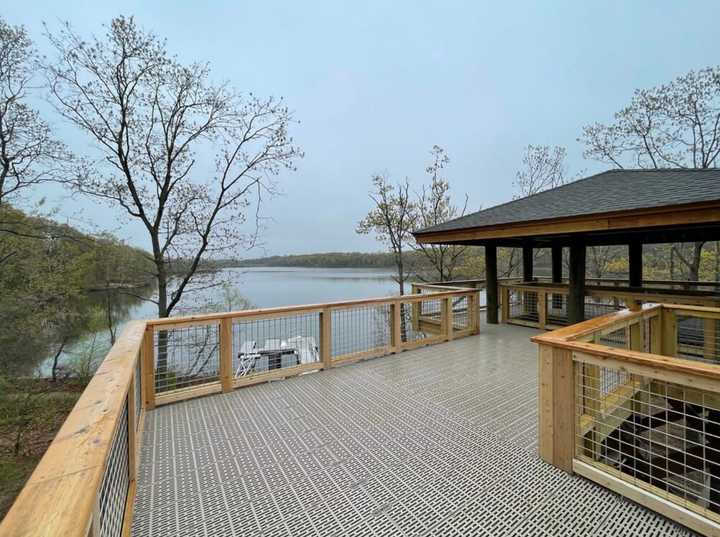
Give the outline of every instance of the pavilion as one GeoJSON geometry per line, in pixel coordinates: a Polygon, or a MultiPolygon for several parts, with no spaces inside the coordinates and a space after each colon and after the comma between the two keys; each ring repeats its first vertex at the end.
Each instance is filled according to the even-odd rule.
{"type": "Polygon", "coordinates": [[[644,294],[642,253],[644,244],[711,241],[720,240],[720,169],[616,169],[590,176],[558,187],[457,218],[419,231],[414,234],[417,241],[426,244],[483,245],[485,249],[487,307],[487,323],[498,323],[497,247],[523,248],[522,282],[533,282],[533,248],[550,248],[552,252],[552,283],[562,282],[562,248],[569,247],[569,256],[567,317],[570,324],[584,320],[586,250],[588,246],[627,245],[629,256],[629,290],[640,295],[644,294]]]}

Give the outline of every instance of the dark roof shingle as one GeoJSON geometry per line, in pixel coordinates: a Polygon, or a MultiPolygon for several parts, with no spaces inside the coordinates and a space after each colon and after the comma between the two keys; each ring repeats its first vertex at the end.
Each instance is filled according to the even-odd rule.
{"type": "Polygon", "coordinates": [[[486,209],[418,231],[418,234],[449,231],[481,227],[605,213],[619,211],[669,206],[720,200],[720,169],[672,169],[634,170],[620,169],[607,171],[520,199],[515,200],[486,209]]]}

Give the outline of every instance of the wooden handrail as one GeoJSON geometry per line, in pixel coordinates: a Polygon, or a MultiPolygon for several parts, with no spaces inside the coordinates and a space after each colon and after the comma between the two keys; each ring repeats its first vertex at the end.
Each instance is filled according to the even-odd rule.
{"type": "MultiPolygon", "coordinates": [[[[620,426],[635,411],[636,393],[652,391],[650,385],[659,381],[671,396],[693,404],[720,408],[720,365],[677,356],[682,340],[678,328],[678,316],[704,318],[705,322],[704,342],[694,347],[705,359],[717,359],[715,344],[715,328],[720,317],[720,308],[669,304],[646,305],[637,311],[622,310],[530,338],[539,345],[539,453],[543,460],[571,473],[585,467],[580,473],[622,494],[626,494],[630,483],[640,486],[632,473],[625,475],[622,470],[608,465],[599,458],[601,442],[620,426]],[[602,337],[620,330],[624,332],[625,349],[601,344],[602,337]],[[602,370],[615,372],[619,380],[601,391],[602,370]],[[608,475],[620,477],[609,485],[608,475]],[[592,472],[587,472],[587,464],[596,469],[592,472]]],[[[702,504],[687,503],[681,495],[675,496],[648,484],[633,496],[635,500],[706,535],[717,535],[720,528],[716,514],[705,509],[702,504]],[[663,502],[658,502],[658,490],[662,494],[663,502]]]]}
{"type": "MultiPolygon", "coordinates": [[[[85,537],[94,521],[98,493],[118,425],[133,381],[145,327],[145,322],[130,321],[88,384],[4,519],[0,525],[0,535],[17,537],[37,536],[85,537]]],[[[135,414],[128,412],[128,424],[135,430],[135,414]]],[[[131,486],[135,469],[130,462],[131,486]]],[[[137,460],[129,454],[129,461],[137,460]]],[[[133,451],[137,445],[130,445],[133,451]]]]}
{"type": "MultiPolygon", "coordinates": [[[[342,309],[368,305],[379,305],[386,304],[416,302],[427,300],[431,297],[426,296],[407,294],[407,295],[340,301],[303,305],[286,306],[237,311],[152,319],[146,321],[148,326],[153,327],[168,325],[190,324],[198,322],[217,321],[226,318],[243,318],[264,316],[280,316],[285,314],[310,313],[320,312],[326,309],[342,309]]],[[[433,293],[432,298],[441,298],[453,296],[469,296],[479,291],[477,289],[460,288],[453,290],[433,293]]]]}
{"type": "Polygon", "coordinates": [[[127,457],[128,481],[127,500],[123,527],[126,535],[132,513],[138,457],[136,451],[142,442],[142,424],[145,412],[156,405],[219,392],[264,381],[307,372],[357,360],[477,333],[479,320],[475,311],[479,289],[460,288],[426,295],[409,295],[261,309],[129,322],[87,386],[0,526],[0,535],[17,536],[59,535],[74,537],[84,537],[96,530],[99,523],[99,506],[106,497],[99,498],[101,485],[111,462],[110,455],[125,430],[120,428],[125,411],[127,416],[127,452],[121,450],[121,457],[127,457]],[[319,312],[320,361],[246,377],[234,378],[232,369],[233,359],[239,349],[233,348],[233,319],[256,320],[310,312],[319,312]],[[208,324],[218,326],[218,378],[196,386],[190,386],[155,394],[155,332],[208,324]],[[390,341],[387,346],[336,356],[332,354],[332,312],[349,308],[390,305],[389,327],[390,341]],[[420,316],[424,331],[437,327],[422,339],[402,342],[401,311],[405,304],[418,305],[424,302],[437,302],[443,314],[436,318],[434,311],[420,316]],[[467,325],[458,329],[453,322],[453,299],[467,297],[467,325]]]}

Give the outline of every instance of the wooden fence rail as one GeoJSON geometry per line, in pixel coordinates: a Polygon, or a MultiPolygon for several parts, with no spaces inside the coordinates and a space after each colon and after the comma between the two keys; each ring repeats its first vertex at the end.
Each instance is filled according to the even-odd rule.
{"type": "Polygon", "coordinates": [[[0,535],[11,537],[42,536],[83,537],[87,535],[118,536],[129,530],[145,412],[138,397],[141,379],[140,366],[145,322],[130,322],[89,383],[0,526],[0,535]]]}
{"type": "Polygon", "coordinates": [[[479,329],[477,289],[456,289],[434,293],[211,314],[129,322],[91,380],[0,526],[0,536],[118,537],[129,535],[145,413],[155,406],[327,368],[477,333],[479,329]]]}
{"type": "Polygon", "coordinates": [[[147,362],[145,370],[153,377],[146,379],[145,404],[148,408],[275,379],[289,377],[477,333],[479,329],[478,289],[453,288],[449,290],[437,289],[432,293],[297,306],[293,306],[152,320],[147,322],[146,334],[147,362]]]}
{"type": "Polygon", "coordinates": [[[708,535],[720,535],[720,364],[718,337],[720,309],[685,305],[649,305],[635,311],[623,310],[534,337],[539,347],[539,451],[544,460],[567,471],[581,474],[701,533],[708,535]]]}
{"type": "MultiPolygon", "coordinates": [[[[545,329],[559,328],[568,324],[567,312],[568,284],[537,283],[533,282],[501,282],[500,286],[501,322],[545,329]]],[[[680,304],[711,307],[720,307],[720,295],[713,291],[678,290],[646,287],[640,290],[623,287],[594,285],[586,287],[585,318],[593,318],[626,308],[633,309],[644,303],[680,304]]]]}

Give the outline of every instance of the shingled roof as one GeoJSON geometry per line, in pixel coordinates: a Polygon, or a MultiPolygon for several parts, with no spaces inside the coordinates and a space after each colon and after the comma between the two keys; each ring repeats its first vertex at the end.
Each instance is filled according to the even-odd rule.
{"type": "Polygon", "coordinates": [[[562,186],[466,215],[416,232],[416,236],[431,233],[456,231],[490,226],[509,225],[574,217],[706,202],[720,201],[720,169],[697,170],[693,169],[620,169],[606,171],[562,186]]]}

